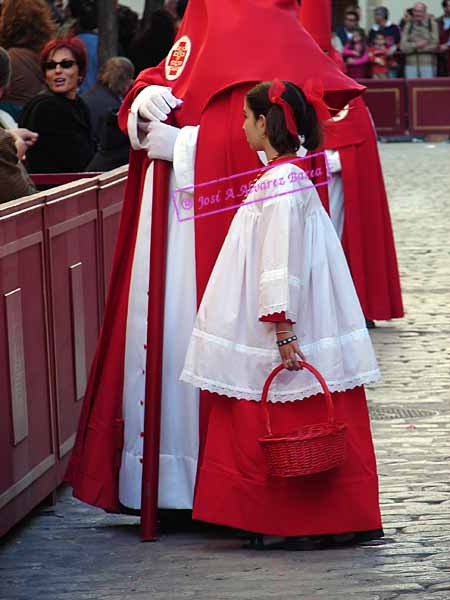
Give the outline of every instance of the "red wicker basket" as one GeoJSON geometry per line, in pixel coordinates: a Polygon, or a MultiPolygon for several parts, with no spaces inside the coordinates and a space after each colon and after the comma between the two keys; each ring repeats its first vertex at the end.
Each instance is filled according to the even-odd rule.
{"type": "Polygon", "coordinates": [[[282,364],[275,368],[266,380],[263,390],[261,404],[265,419],[267,432],[266,436],[258,440],[261,445],[268,463],[270,475],[280,477],[296,477],[308,475],[332,469],[342,464],[345,459],[346,443],[345,433],[347,425],[335,422],[333,402],[325,380],[319,372],[308,363],[301,361],[299,365],[313,373],[320,383],[324,392],[328,416],[327,421],[302,427],[295,432],[279,434],[274,434],[272,430],[267,398],[270,385],[277,374],[285,368],[282,364]]]}

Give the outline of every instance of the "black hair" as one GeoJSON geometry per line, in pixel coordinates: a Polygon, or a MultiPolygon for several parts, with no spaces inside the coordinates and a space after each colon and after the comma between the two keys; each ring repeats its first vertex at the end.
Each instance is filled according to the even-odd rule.
{"type": "Polygon", "coordinates": [[[450,0],[443,0],[442,3],[442,7],[445,11],[446,6],[449,1],[450,0]]]}
{"type": "Polygon", "coordinates": [[[188,0],[178,0],[175,8],[178,18],[181,19],[183,18],[185,11],[187,7],[188,0]]]}
{"type": "Polygon", "coordinates": [[[357,11],[350,9],[345,11],[345,16],[351,15],[355,16],[358,21],[359,21],[359,15],[357,11]]]}
{"type": "Polygon", "coordinates": [[[6,50],[2,47],[0,47],[0,88],[6,88],[9,84],[11,76],[11,65],[9,56],[6,50]]]}
{"type": "Polygon", "coordinates": [[[137,73],[147,68],[158,65],[168,54],[174,42],[175,34],[175,25],[174,20],[170,13],[163,9],[159,9],[152,12],[148,19],[141,21],[140,27],[137,31],[129,47],[128,55],[134,64],[137,73]]]}
{"type": "Polygon", "coordinates": [[[377,14],[382,14],[383,18],[386,20],[388,20],[389,16],[389,12],[387,8],[383,6],[379,6],[374,9],[374,13],[377,14]]]}
{"type": "Polygon", "coordinates": [[[97,12],[97,0],[69,0],[69,7],[72,15],[77,21],[77,33],[83,33],[93,31],[98,27],[97,12]]]}
{"type": "MultiPolygon", "coordinates": [[[[257,85],[246,94],[246,101],[256,119],[261,115],[266,116],[266,125],[269,142],[279,154],[294,153],[300,148],[300,137],[292,135],[287,128],[283,111],[280,105],[271,103],[268,94],[271,82],[264,82],[257,85]]],[[[305,139],[303,146],[309,150],[313,150],[322,144],[322,130],[313,105],[307,101],[301,89],[291,82],[284,81],[286,88],[283,92],[281,97],[292,107],[299,134],[303,135],[305,139]]]]}

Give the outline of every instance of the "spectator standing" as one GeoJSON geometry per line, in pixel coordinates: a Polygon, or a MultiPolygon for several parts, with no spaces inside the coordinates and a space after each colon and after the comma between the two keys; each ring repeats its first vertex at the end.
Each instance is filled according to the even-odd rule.
{"type": "Polygon", "coordinates": [[[401,33],[400,28],[389,20],[389,13],[388,9],[382,6],[374,8],[374,13],[375,23],[370,30],[368,36],[368,43],[370,47],[374,45],[375,36],[379,33],[383,34],[387,52],[387,64],[389,77],[394,78],[398,76],[398,63],[394,55],[399,48],[401,37],[401,33]]]}
{"type": "Polygon", "coordinates": [[[438,26],[440,50],[442,53],[438,58],[438,75],[443,76],[448,76],[450,73],[450,0],[443,0],[442,5],[444,10],[444,14],[436,20],[438,26]]]}
{"type": "Polygon", "coordinates": [[[80,86],[79,92],[80,94],[89,89],[96,81],[99,69],[98,54],[98,33],[97,29],[98,25],[97,16],[97,0],[70,0],[69,5],[72,16],[76,19],[76,27],[75,29],[76,37],[81,40],[86,49],[87,57],[87,67],[86,74],[80,86]]]}
{"type": "Polygon", "coordinates": [[[40,92],[45,89],[45,83],[39,63],[39,53],[54,33],[56,28],[51,16],[50,9],[45,0],[4,0],[0,23],[0,43],[8,52],[11,63],[12,73],[9,89],[0,106],[17,119],[23,105],[40,92]]]}
{"type": "Polygon", "coordinates": [[[84,46],[78,38],[63,39],[58,38],[46,44],[41,54],[41,63],[48,89],[45,93],[39,94],[24,107],[21,116],[22,126],[38,132],[39,138],[36,144],[27,154],[27,165],[31,173],[72,172],[83,171],[95,153],[95,145],[91,129],[89,110],[85,103],[77,94],[77,88],[82,81],[86,72],[87,57],[84,46]]]}
{"type": "Polygon", "coordinates": [[[345,13],[344,19],[344,23],[340,25],[336,28],[336,34],[341,41],[343,48],[352,38],[353,34],[359,27],[359,15],[357,11],[353,9],[347,9],[345,13]]]}
{"type": "Polygon", "coordinates": [[[158,65],[167,55],[173,44],[175,36],[175,25],[173,17],[166,10],[162,9],[153,12],[147,22],[142,23],[131,45],[129,55],[135,67],[137,74],[144,69],[158,65]]]}
{"type": "MultiPolygon", "coordinates": [[[[16,129],[17,125],[9,114],[0,110],[0,203],[6,202],[34,193],[35,189],[24,168],[21,161],[26,151],[37,140],[37,135],[29,131],[16,129]]],[[[9,85],[11,74],[11,64],[7,51],[0,47],[0,99],[9,85]]]]}
{"type": "Polygon", "coordinates": [[[413,8],[409,8],[404,11],[404,14],[402,18],[399,23],[399,28],[402,33],[406,25],[412,22],[413,16],[413,8]]]}
{"type": "Polygon", "coordinates": [[[368,70],[369,56],[364,32],[361,30],[357,30],[352,34],[352,39],[347,42],[343,50],[343,55],[348,75],[355,79],[368,77],[368,70]]]}
{"type": "Polygon", "coordinates": [[[387,45],[385,41],[385,36],[379,31],[374,37],[372,45],[368,48],[369,61],[371,65],[371,77],[377,79],[385,79],[388,77],[387,54],[387,45]]]}
{"type": "Polygon", "coordinates": [[[118,26],[119,55],[129,57],[129,49],[132,41],[138,29],[139,21],[138,14],[127,6],[119,5],[117,10],[118,26]]]}
{"type": "Polygon", "coordinates": [[[186,9],[188,0],[178,0],[176,4],[175,10],[176,12],[176,30],[178,31],[186,9]]]}
{"type": "Polygon", "coordinates": [[[436,21],[427,13],[427,8],[424,3],[418,2],[413,6],[413,17],[410,23],[406,24],[403,30],[401,38],[401,49],[405,54],[405,78],[427,78],[434,77],[436,73],[436,58],[435,54],[437,50],[439,41],[438,28],[436,21]]]}
{"type": "Polygon", "coordinates": [[[134,67],[131,61],[124,57],[114,57],[107,60],[100,70],[96,84],[81,96],[89,108],[93,134],[97,144],[97,152],[93,159],[85,169],[89,171],[104,171],[112,169],[127,163],[129,155],[129,139],[119,128],[117,118],[118,112],[124,97],[132,85],[134,76],[134,67]]]}

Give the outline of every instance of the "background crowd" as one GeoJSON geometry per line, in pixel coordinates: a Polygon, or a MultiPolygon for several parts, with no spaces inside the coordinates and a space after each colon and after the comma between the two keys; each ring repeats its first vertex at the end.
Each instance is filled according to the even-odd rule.
{"type": "Polygon", "coordinates": [[[343,23],[336,28],[334,38],[334,45],[342,55],[348,75],[354,78],[375,78],[379,79],[401,77],[412,78],[423,77],[448,76],[450,72],[449,54],[450,38],[450,0],[442,0],[443,15],[437,18],[428,12],[426,4],[418,2],[406,10],[400,23],[396,24],[389,20],[389,11],[385,6],[379,6],[374,9],[374,23],[367,33],[360,25],[360,8],[356,3],[346,9],[343,23]]]}
{"type": "MultiPolygon", "coordinates": [[[[137,74],[142,70],[156,65],[166,56],[172,45],[188,0],[166,0],[163,8],[142,19],[128,7],[117,3],[118,39],[118,53],[100,66],[98,59],[99,38],[97,12],[99,0],[0,0],[0,157],[0,185],[14,176],[14,183],[1,186],[0,202],[34,189],[26,173],[55,173],[111,170],[128,162],[129,140],[118,128],[117,113],[122,101],[137,74]]],[[[336,27],[333,37],[335,47],[342,55],[344,69],[353,78],[428,77],[449,75],[450,15],[450,0],[443,0],[443,15],[438,18],[428,13],[425,3],[417,3],[405,12],[404,17],[398,25],[390,21],[388,9],[381,5],[374,9],[374,24],[367,33],[360,26],[360,9],[356,3],[346,9],[343,23],[336,27]]]]}
{"type": "Polygon", "coordinates": [[[100,66],[98,59],[98,43],[97,0],[69,0],[65,2],[50,0],[4,0],[0,6],[0,201],[6,201],[35,191],[27,173],[76,173],[86,171],[105,171],[128,163],[129,141],[118,127],[117,116],[119,108],[136,75],[143,69],[157,65],[167,54],[173,42],[188,0],[179,0],[141,20],[129,7],[117,4],[119,52],[100,66]]]}

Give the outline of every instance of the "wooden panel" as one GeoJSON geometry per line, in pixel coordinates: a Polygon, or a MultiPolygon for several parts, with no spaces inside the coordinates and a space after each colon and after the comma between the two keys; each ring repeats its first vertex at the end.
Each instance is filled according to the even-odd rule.
{"type": "Polygon", "coordinates": [[[31,470],[22,478],[0,495],[0,509],[7,505],[10,502],[17,496],[29,487],[55,464],[55,455],[50,455],[31,470]]]}
{"type": "Polygon", "coordinates": [[[407,81],[408,89],[408,102],[410,117],[410,130],[413,135],[446,134],[450,134],[450,78],[435,78],[433,79],[412,79],[407,81]]]}
{"type": "Polygon", "coordinates": [[[42,242],[43,236],[41,232],[36,232],[34,233],[16,240],[10,242],[0,247],[0,259],[12,254],[16,253],[24,249],[37,243],[42,242]]]}
{"type": "Polygon", "coordinates": [[[53,490],[56,484],[54,430],[49,354],[43,226],[43,205],[37,197],[31,203],[28,198],[0,208],[0,352],[0,382],[10,382],[1,388],[0,421],[0,532],[4,533],[53,490]]]}
{"type": "Polygon", "coordinates": [[[365,79],[359,81],[367,87],[363,97],[371,113],[378,134],[384,136],[405,135],[407,131],[406,106],[405,83],[402,79],[380,80],[365,79]]]}
{"type": "Polygon", "coordinates": [[[106,295],[108,290],[115,248],[119,228],[122,203],[118,203],[107,207],[100,211],[101,217],[102,230],[103,272],[104,300],[106,302],[106,295]]]}
{"type": "Polygon", "coordinates": [[[15,290],[5,294],[5,306],[8,343],[11,409],[12,415],[13,437],[13,443],[15,447],[28,436],[28,417],[25,369],[24,344],[21,288],[15,290]]]}
{"type": "Polygon", "coordinates": [[[55,197],[50,205],[46,206],[50,279],[51,317],[52,340],[55,369],[55,390],[58,433],[59,458],[62,459],[71,449],[72,439],[76,429],[81,408],[80,402],[85,392],[89,367],[94,354],[100,325],[99,268],[97,193],[95,188],[83,189],[66,196],[65,200],[55,197]]]}
{"type": "Polygon", "coordinates": [[[103,308],[108,290],[116,242],[119,229],[121,212],[128,172],[128,166],[124,166],[114,171],[99,178],[98,201],[98,207],[100,219],[101,252],[102,296],[102,308],[103,308]]]}
{"type": "Polygon", "coordinates": [[[73,350],[75,366],[76,400],[82,399],[85,393],[87,376],[86,369],[85,319],[82,263],[78,262],[70,267],[71,305],[72,311],[72,322],[73,350]]]}

